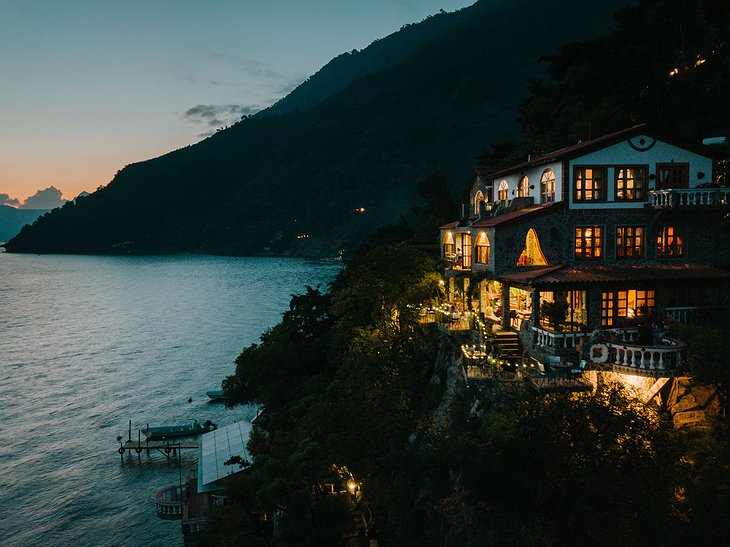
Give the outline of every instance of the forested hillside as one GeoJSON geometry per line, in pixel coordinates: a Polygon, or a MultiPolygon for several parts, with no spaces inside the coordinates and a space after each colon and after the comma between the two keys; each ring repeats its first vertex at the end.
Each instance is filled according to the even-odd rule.
{"type": "Polygon", "coordinates": [[[274,252],[324,255],[354,248],[374,227],[399,221],[415,202],[417,182],[437,172],[446,176],[453,190],[460,187],[474,163],[474,158],[492,143],[518,138],[518,103],[528,95],[528,80],[542,75],[539,58],[572,41],[593,38],[613,28],[612,12],[628,0],[611,0],[595,5],[536,0],[501,2],[483,0],[454,14],[438,14],[375,43],[363,51],[340,56],[268,111],[242,121],[197,144],[121,170],[105,188],[49,214],[8,243],[9,252],[127,252],[194,251],[239,254],[274,252]]]}
{"type": "Polygon", "coordinates": [[[38,217],[46,212],[45,210],[25,209],[17,209],[4,205],[0,205],[0,242],[6,241],[16,235],[25,224],[29,224],[36,220],[38,217]]]}

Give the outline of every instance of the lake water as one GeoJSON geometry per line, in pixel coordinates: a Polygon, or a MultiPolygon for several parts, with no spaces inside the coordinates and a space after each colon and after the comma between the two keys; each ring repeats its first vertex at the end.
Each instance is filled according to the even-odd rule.
{"type": "MultiPolygon", "coordinates": [[[[194,255],[129,257],[0,255],[0,545],[182,545],[179,521],[161,521],[155,514],[154,494],[161,488],[178,482],[178,466],[156,453],[119,457],[117,435],[127,436],[127,420],[132,419],[134,431],[148,423],[158,425],[210,419],[219,425],[250,419],[256,410],[243,406],[228,411],[219,403],[209,403],[205,391],[219,388],[223,378],[233,373],[235,356],[281,318],[292,293],[303,293],[305,285],[326,285],[339,271],[339,265],[292,259],[211,257],[194,255]]],[[[192,467],[197,459],[196,450],[183,451],[182,469],[192,467]]]]}

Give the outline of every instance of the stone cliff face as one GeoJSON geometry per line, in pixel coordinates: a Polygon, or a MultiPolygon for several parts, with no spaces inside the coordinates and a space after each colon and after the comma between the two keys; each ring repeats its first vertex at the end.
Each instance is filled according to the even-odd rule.
{"type": "Polygon", "coordinates": [[[666,407],[671,416],[675,427],[686,427],[701,426],[708,416],[720,414],[721,408],[717,386],[707,386],[693,385],[691,379],[687,377],[674,378],[667,395],[666,407]]]}
{"type": "MultiPolygon", "coordinates": [[[[437,473],[441,476],[424,475],[412,501],[413,513],[418,514],[424,528],[424,537],[436,538],[433,545],[454,545],[473,547],[500,543],[500,523],[477,516],[474,506],[475,500],[466,497],[464,485],[464,469],[461,465],[459,455],[444,454],[444,446],[449,446],[450,436],[458,437],[465,421],[471,417],[516,406],[527,398],[536,396],[522,378],[495,381],[467,382],[464,359],[460,346],[461,342],[473,344],[474,340],[460,340],[439,333],[439,347],[427,398],[421,411],[420,428],[411,435],[409,449],[418,455],[417,460],[447,462],[437,473]]],[[[646,404],[655,406],[671,416],[675,427],[700,427],[708,415],[720,412],[719,394],[716,386],[696,386],[688,376],[670,379],[634,378],[628,383],[627,378],[612,372],[591,371],[585,375],[596,386],[615,383],[620,383],[632,394],[646,404]]]]}

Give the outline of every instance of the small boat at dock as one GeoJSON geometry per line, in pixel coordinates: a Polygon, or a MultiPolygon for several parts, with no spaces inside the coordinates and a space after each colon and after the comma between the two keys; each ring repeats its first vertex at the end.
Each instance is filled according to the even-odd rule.
{"type": "Polygon", "coordinates": [[[148,441],[157,440],[162,440],[179,437],[198,435],[209,432],[216,429],[216,425],[208,419],[204,424],[200,424],[196,419],[187,424],[166,426],[150,427],[141,430],[148,441]]]}

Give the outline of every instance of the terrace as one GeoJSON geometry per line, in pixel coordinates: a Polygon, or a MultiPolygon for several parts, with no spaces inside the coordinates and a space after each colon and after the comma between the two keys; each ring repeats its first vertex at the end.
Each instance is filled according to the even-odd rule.
{"type": "Polygon", "coordinates": [[[590,357],[592,362],[600,366],[608,366],[615,372],[640,376],[662,378],[677,376],[682,374],[683,354],[687,344],[679,340],[666,337],[660,337],[657,343],[649,345],[632,342],[618,342],[614,341],[603,344],[593,344],[590,349],[590,357]]]}
{"type": "Polygon", "coordinates": [[[730,205],[730,188],[687,188],[683,189],[649,190],[649,205],[654,208],[700,207],[721,207],[730,205]]]}

